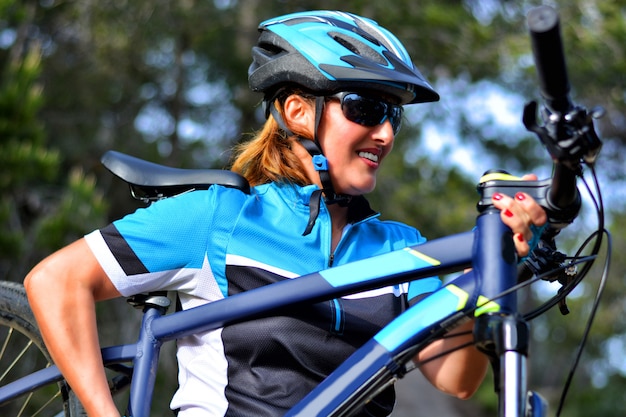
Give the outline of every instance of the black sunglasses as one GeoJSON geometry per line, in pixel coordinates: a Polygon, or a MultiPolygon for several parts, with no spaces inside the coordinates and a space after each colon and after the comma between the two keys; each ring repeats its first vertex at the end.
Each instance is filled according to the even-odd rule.
{"type": "Polygon", "coordinates": [[[393,129],[394,135],[400,131],[403,112],[403,107],[400,105],[392,104],[383,100],[364,96],[358,93],[350,92],[342,92],[329,97],[339,99],[344,117],[353,122],[365,126],[372,127],[384,123],[388,118],[393,129]]]}

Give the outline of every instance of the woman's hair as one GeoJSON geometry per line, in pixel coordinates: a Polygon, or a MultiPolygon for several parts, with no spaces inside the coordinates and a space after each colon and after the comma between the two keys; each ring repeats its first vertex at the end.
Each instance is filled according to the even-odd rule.
{"type": "MultiPolygon", "coordinates": [[[[245,177],[251,186],[274,182],[294,183],[302,186],[311,184],[311,180],[307,176],[302,162],[291,149],[292,142],[297,139],[288,136],[279,126],[274,117],[270,114],[263,127],[251,140],[240,143],[234,147],[233,160],[231,170],[245,177]]],[[[292,94],[299,94],[310,103],[313,99],[307,93],[290,91],[292,92],[280,94],[275,100],[275,107],[284,119],[283,105],[286,98],[292,94]]],[[[305,140],[312,140],[312,132],[295,130],[286,122],[288,128],[292,129],[294,135],[305,140]]]]}

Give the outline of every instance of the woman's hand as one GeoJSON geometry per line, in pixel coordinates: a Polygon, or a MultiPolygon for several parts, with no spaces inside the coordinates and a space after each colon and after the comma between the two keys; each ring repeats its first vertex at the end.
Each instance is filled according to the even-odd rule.
{"type": "MultiPolygon", "coordinates": [[[[547,220],[547,216],[543,208],[537,204],[535,200],[527,194],[519,191],[514,198],[496,192],[492,197],[493,205],[501,211],[501,217],[503,222],[512,229],[514,242],[518,255],[522,257],[527,256],[530,250],[529,243],[533,236],[531,225],[539,227],[544,225],[547,220]]],[[[528,180],[537,180],[536,175],[526,175],[521,179],[528,180]]]]}

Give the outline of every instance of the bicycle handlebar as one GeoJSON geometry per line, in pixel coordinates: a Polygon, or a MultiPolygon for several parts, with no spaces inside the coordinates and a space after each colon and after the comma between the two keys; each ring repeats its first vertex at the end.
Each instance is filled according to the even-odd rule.
{"type": "Polygon", "coordinates": [[[541,6],[533,9],[529,12],[527,18],[535,64],[539,80],[541,93],[548,107],[554,112],[567,113],[572,109],[573,105],[569,97],[570,86],[568,78],[560,30],[558,13],[552,8],[548,6],[541,6]]]}
{"type": "Polygon", "coordinates": [[[569,97],[570,85],[563,50],[558,13],[550,6],[541,6],[533,9],[528,13],[528,25],[541,94],[545,102],[545,108],[543,112],[544,126],[537,122],[537,103],[533,101],[527,104],[524,109],[523,122],[527,129],[536,134],[546,147],[554,162],[553,176],[547,180],[526,182],[501,173],[496,176],[489,172],[482,178],[478,188],[481,198],[478,204],[479,211],[483,211],[490,207],[492,193],[499,192],[512,196],[519,191],[523,191],[532,196],[546,211],[553,229],[559,230],[574,220],[581,206],[581,199],[576,185],[577,177],[581,172],[581,162],[594,163],[602,144],[596,133],[592,121],[600,115],[600,111],[595,110],[590,113],[582,107],[575,105],[569,97]]]}

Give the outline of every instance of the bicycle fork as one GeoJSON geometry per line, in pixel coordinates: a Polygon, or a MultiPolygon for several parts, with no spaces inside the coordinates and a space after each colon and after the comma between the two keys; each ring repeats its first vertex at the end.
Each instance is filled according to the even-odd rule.
{"type": "Polygon", "coordinates": [[[527,360],[530,330],[527,322],[518,315],[502,315],[490,313],[481,316],[476,319],[474,334],[478,348],[489,357],[494,375],[494,388],[499,397],[498,415],[504,417],[542,417],[546,415],[547,409],[545,401],[537,393],[528,391],[527,384],[527,360]]]}

